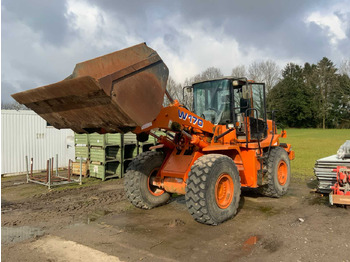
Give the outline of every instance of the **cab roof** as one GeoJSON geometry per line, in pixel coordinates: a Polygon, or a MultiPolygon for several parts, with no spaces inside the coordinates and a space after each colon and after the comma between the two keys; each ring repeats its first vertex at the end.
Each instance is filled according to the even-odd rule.
{"type": "Polygon", "coordinates": [[[221,80],[235,80],[239,81],[240,86],[241,85],[245,85],[248,81],[248,83],[252,83],[255,81],[249,80],[245,77],[239,77],[239,78],[231,76],[225,76],[225,77],[209,79],[195,82],[191,84],[193,85],[201,83],[214,81],[221,80]]]}

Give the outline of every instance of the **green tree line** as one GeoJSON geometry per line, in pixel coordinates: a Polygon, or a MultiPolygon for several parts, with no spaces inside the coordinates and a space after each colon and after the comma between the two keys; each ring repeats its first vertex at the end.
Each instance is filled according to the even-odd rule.
{"type": "Polygon", "coordinates": [[[350,128],[350,81],[349,74],[344,69],[338,70],[332,61],[325,57],[316,64],[306,63],[302,66],[292,63],[287,64],[282,71],[281,78],[275,86],[268,92],[267,99],[267,104],[270,111],[274,109],[277,110],[276,115],[276,121],[281,124],[288,127],[292,127],[335,128],[350,128]]]}

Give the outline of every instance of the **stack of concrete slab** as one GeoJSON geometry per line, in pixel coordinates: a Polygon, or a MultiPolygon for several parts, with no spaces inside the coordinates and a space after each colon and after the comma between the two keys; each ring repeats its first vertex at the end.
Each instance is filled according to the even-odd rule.
{"type": "Polygon", "coordinates": [[[335,185],[337,173],[333,170],[336,169],[338,165],[339,166],[345,166],[350,167],[350,158],[346,158],[342,159],[338,158],[337,155],[333,155],[317,160],[314,168],[314,172],[316,176],[319,183],[318,184],[318,189],[317,187],[318,192],[323,193],[330,193],[331,191],[331,186],[335,185]]]}

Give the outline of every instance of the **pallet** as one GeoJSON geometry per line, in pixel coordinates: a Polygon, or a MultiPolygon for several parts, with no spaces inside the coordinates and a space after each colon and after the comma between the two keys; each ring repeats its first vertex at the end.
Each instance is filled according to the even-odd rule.
{"type": "MultiPolygon", "coordinates": [[[[72,165],[72,175],[80,175],[80,162],[73,162],[72,165]]],[[[87,160],[86,162],[82,162],[82,176],[87,177],[89,172],[89,163],[87,160]]]]}

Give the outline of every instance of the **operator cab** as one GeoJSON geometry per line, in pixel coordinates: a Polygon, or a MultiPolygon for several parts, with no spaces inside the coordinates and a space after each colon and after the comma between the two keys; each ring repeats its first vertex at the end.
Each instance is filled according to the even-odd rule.
{"type": "Polygon", "coordinates": [[[192,86],[193,88],[193,105],[194,113],[216,125],[226,125],[231,128],[235,126],[238,137],[246,135],[246,116],[248,116],[251,133],[251,139],[260,139],[267,136],[266,113],[265,88],[265,84],[261,83],[255,83],[248,81],[244,78],[238,78],[226,77],[228,78],[217,79],[194,83],[192,86]]]}

